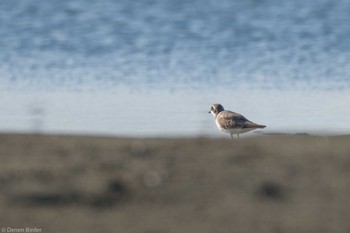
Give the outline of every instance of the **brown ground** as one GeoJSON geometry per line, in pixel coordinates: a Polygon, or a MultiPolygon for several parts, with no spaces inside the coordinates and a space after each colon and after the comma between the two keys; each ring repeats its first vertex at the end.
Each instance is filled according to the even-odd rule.
{"type": "Polygon", "coordinates": [[[54,232],[75,233],[79,232],[162,233],[183,233],[187,232],[202,233],[233,232],[237,233],[274,232],[290,233],[311,232],[318,233],[333,232],[350,233],[350,136],[328,137],[298,136],[265,136],[232,141],[227,139],[135,139],[64,136],[0,135],[0,233],[3,228],[16,228],[35,227],[44,232],[54,232]]]}

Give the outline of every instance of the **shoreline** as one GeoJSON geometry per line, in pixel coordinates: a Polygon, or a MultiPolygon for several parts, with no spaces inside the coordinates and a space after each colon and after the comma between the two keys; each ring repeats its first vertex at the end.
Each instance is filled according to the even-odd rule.
{"type": "MultiPolygon", "coordinates": [[[[212,134],[185,135],[173,134],[168,134],[140,135],[142,136],[121,134],[122,135],[107,133],[95,133],[73,132],[58,132],[36,131],[8,131],[0,131],[0,136],[27,136],[68,137],[77,137],[104,138],[127,139],[188,139],[198,139],[202,138],[209,139],[227,139],[231,140],[229,134],[221,132],[212,134]]],[[[240,134],[240,138],[244,139],[275,136],[292,136],[290,137],[298,136],[321,137],[345,137],[350,136],[350,132],[332,131],[314,131],[308,131],[304,132],[287,130],[288,131],[253,131],[248,133],[240,134]]],[[[234,136],[234,140],[238,140],[234,136]]]]}

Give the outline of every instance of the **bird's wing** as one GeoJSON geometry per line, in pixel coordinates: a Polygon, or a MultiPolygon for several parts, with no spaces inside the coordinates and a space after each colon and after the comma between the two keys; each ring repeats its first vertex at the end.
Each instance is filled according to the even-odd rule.
{"type": "Polygon", "coordinates": [[[249,120],[242,115],[241,114],[230,111],[223,111],[218,114],[217,119],[222,127],[223,128],[245,128],[245,123],[250,122],[249,120]]]}

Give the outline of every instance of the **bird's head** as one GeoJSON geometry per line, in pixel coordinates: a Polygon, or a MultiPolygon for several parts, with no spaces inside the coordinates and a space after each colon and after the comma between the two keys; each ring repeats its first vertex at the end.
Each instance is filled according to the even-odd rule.
{"type": "Polygon", "coordinates": [[[210,111],[207,113],[212,113],[215,117],[219,112],[224,111],[224,107],[220,104],[216,104],[218,103],[214,104],[211,106],[211,107],[210,111]]]}

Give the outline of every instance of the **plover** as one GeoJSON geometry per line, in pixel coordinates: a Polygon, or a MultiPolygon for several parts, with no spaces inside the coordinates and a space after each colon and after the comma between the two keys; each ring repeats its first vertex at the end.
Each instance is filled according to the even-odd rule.
{"type": "Polygon", "coordinates": [[[267,127],[264,125],[257,124],[249,120],[241,114],[230,111],[224,110],[224,107],[220,104],[213,104],[209,113],[211,113],[214,115],[216,124],[218,128],[222,131],[231,135],[231,139],[233,139],[233,134],[237,134],[238,139],[239,138],[239,134],[245,133],[253,130],[259,128],[263,128],[267,127]]]}

